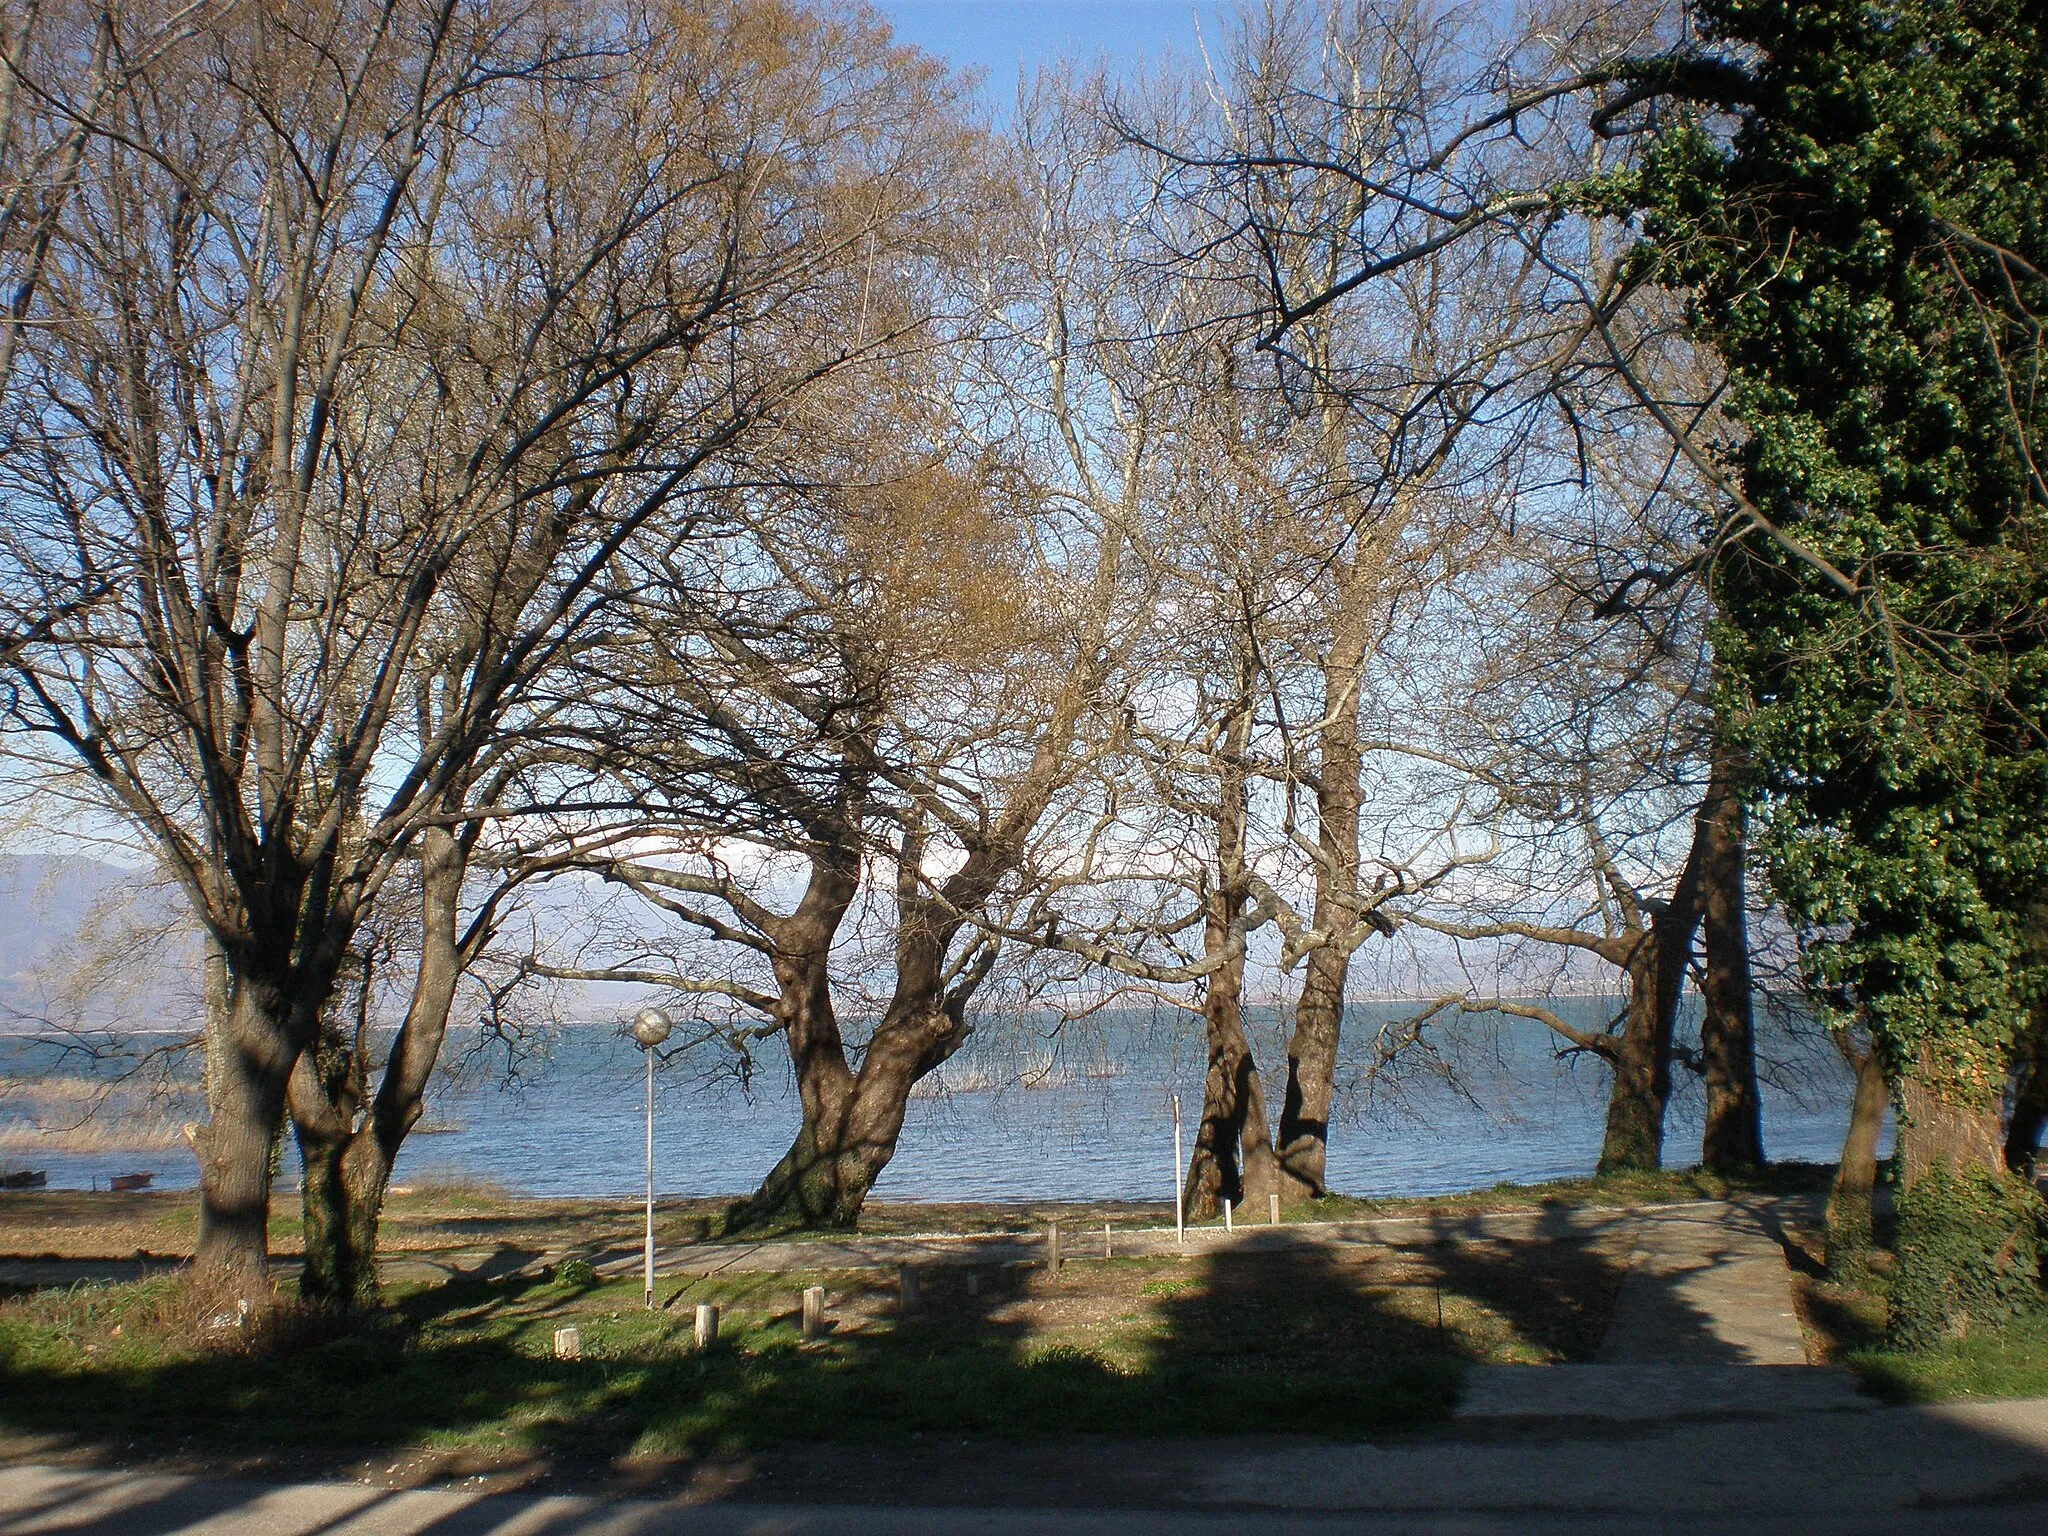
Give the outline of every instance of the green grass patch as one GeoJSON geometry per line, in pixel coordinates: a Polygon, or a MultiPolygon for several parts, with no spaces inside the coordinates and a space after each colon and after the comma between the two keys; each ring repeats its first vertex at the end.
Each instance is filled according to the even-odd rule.
{"type": "Polygon", "coordinates": [[[1825,1193],[1833,1176],[1834,1166],[1799,1162],[1773,1163],[1748,1175],[1724,1176],[1699,1167],[1609,1174],[1525,1184],[1503,1182],[1487,1189],[1445,1195],[1391,1199],[1371,1199],[1333,1194],[1284,1209],[1283,1220],[1335,1220],[1436,1213],[1472,1213],[1544,1208],[1597,1208],[1728,1199],[1745,1195],[1780,1195],[1825,1193]]]}
{"type": "Polygon", "coordinates": [[[2048,1396],[2048,1311],[2037,1311],[1998,1328],[1975,1328],[1965,1338],[1937,1343],[1916,1351],[1887,1349],[1878,1343],[1847,1349],[1841,1357],[1875,1393],[1894,1403],[1922,1403],[1967,1398],[2048,1396]]]}
{"type": "Polygon", "coordinates": [[[286,1308],[260,1337],[248,1338],[178,1277],[40,1293],[0,1303],[0,1421],[17,1430],[189,1440],[226,1446],[451,1449],[577,1460],[731,1454],[802,1440],[895,1441],[926,1433],[1027,1439],[1076,1433],[1178,1435],[1262,1431],[1354,1435],[1415,1425],[1449,1410],[1465,1361],[1493,1352],[1497,1317],[1454,1296],[1444,1326],[1433,1325],[1426,1296],[1321,1273],[1254,1283],[1243,1275],[1157,1278],[1182,1264],[1099,1265],[1099,1276],[993,1283],[973,1299],[956,1280],[937,1278],[927,1312],[897,1319],[891,1274],[750,1274],[689,1283],[665,1311],[642,1310],[638,1281],[571,1287],[526,1277],[393,1288],[382,1312],[346,1323],[286,1308]],[[829,1289],[837,1331],[818,1342],[798,1337],[798,1294],[814,1282],[829,1289]],[[699,1300],[722,1306],[721,1342],[702,1354],[691,1347],[691,1312],[699,1300]],[[555,1360],[551,1336],[564,1323],[581,1329],[581,1359],[555,1360]]]}

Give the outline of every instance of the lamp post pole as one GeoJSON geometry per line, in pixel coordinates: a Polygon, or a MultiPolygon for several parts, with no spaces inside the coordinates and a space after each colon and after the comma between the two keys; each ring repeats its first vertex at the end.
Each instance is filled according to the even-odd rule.
{"type": "Polygon", "coordinates": [[[646,1309],[655,1310],[654,1205],[654,1090],[655,1050],[670,1034],[673,1024],[659,1008],[648,1007],[640,1010],[631,1021],[631,1034],[645,1056],[645,1182],[644,1297],[646,1309]]]}

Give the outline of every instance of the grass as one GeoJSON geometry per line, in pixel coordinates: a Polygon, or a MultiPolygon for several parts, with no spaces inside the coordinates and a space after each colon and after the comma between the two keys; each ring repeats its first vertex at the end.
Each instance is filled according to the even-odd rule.
{"type": "MultiPolygon", "coordinates": [[[[521,1249],[538,1255],[595,1254],[639,1245],[641,1209],[630,1201],[517,1199],[486,1183],[405,1186],[386,1203],[380,1247],[388,1255],[439,1252],[462,1246],[521,1249]]],[[[1749,1180],[1728,1180],[1697,1170],[1600,1176],[1439,1196],[1374,1200],[1335,1195],[1286,1207],[1281,1216],[1291,1222],[1640,1204],[1758,1194],[1815,1193],[1825,1189],[1831,1169],[1782,1163],[1749,1180]]],[[[196,1197],[190,1193],[154,1191],[114,1195],[67,1191],[0,1192],[0,1255],[125,1260],[141,1249],[156,1255],[189,1256],[196,1236],[196,1197]]],[[[862,1235],[885,1236],[924,1232],[1041,1233],[1049,1220],[1060,1219],[1077,1238],[1097,1229],[1169,1226],[1173,1211],[1167,1202],[870,1204],[861,1217],[862,1235]]],[[[727,1199],[663,1200],[658,1209],[658,1240],[666,1250],[721,1239],[727,1199]]],[[[288,1256],[299,1252],[300,1226],[295,1195],[281,1190],[272,1208],[271,1252],[288,1256]]],[[[844,1234],[790,1232],[781,1240],[827,1239],[844,1234]]],[[[1263,1222],[1264,1211],[1247,1211],[1246,1221],[1263,1222]]]]}
{"type": "Polygon", "coordinates": [[[0,1423],[12,1430],[263,1447],[390,1448],[532,1462],[644,1462],[727,1455],[803,1441],[894,1442],[930,1434],[1027,1440],[1080,1433],[1194,1435],[1260,1430],[1350,1436],[1420,1425],[1449,1411],[1466,1363],[1584,1357],[1596,1343],[1620,1273],[1621,1255],[1550,1244],[1532,1258],[1461,1245],[1457,1251],[1214,1255],[1069,1263],[1056,1278],[1035,1267],[983,1268],[971,1297],[961,1269],[927,1269],[922,1311],[899,1318],[891,1276],[881,1272],[737,1275],[664,1288],[665,1311],[642,1311],[637,1282],[572,1286],[528,1276],[395,1288],[383,1313],[346,1327],[288,1309],[258,1338],[214,1320],[181,1278],[38,1292],[0,1303],[0,1423]],[[827,1286],[834,1329],[820,1341],[798,1337],[798,1295],[809,1283],[827,1286]],[[690,1346],[691,1308],[702,1300],[723,1308],[720,1345],[701,1355],[690,1346]],[[582,1359],[552,1359],[552,1332],[566,1322],[582,1330],[582,1359]]]}
{"type": "Polygon", "coordinates": [[[1875,1393],[1891,1402],[1920,1403],[1970,1398],[2048,1396],[2048,1311],[2041,1311],[1997,1329],[1975,1329],[1965,1338],[1915,1352],[1888,1350],[1879,1343],[1851,1347],[1841,1357],[1875,1393]]]}
{"type": "MultiPolygon", "coordinates": [[[[1852,1284],[1830,1277],[1824,1268],[1825,1241],[1819,1228],[1787,1226],[1794,1296],[1812,1357],[1853,1370],[1868,1390],[1891,1403],[1928,1403],[1961,1399],[2048,1396],[2048,1308],[1999,1327],[1977,1327],[1962,1338],[1916,1352],[1894,1348],[1886,1342],[1892,1255],[1884,1246],[1874,1250],[1862,1278],[1852,1284]]],[[[1890,1241],[1889,1223],[1880,1223],[1880,1241],[1890,1241]]]]}
{"type": "Polygon", "coordinates": [[[1747,1195],[1776,1196],[1825,1193],[1833,1174],[1832,1166],[1789,1161],[1770,1165],[1748,1176],[1724,1176],[1699,1168],[1614,1173],[1527,1184],[1504,1182],[1487,1189],[1437,1196],[1384,1199],[1365,1199],[1334,1194],[1282,1210],[1284,1220],[1342,1220],[1422,1214],[1472,1214],[1548,1208],[1595,1208],[1727,1199],[1747,1195]]]}

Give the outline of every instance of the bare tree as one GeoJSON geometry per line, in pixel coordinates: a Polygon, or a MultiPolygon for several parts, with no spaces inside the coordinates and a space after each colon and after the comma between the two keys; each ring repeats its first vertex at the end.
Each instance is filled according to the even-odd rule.
{"type": "MultiPolygon", "coordinates": [[[[317,1039],[362,921],[396,872],[423,857],[441,882],[456,826],[490,813],[491,745],[523,716],[531,688],[588,618],[617,551],[710,478],[716,463],[817,377],[899,338],[847,325],[890,245],[941,219],[938,171],[964,143],[933,65],[888,48],[879,28],[830,24],[777,4],[484,7],[417,0],[200,9],[166,42],[154,7],[43,6],[50,44],[18,54],[8,79],[48,109],[20,131],[84,135],[16,341],[0,459],[0,624],[13,637],[7,717],[22,752],[78,762],[182,886],[222,958],[222,1006],[209,1028],[209,1121],[202,1131],[201,1269],[246,1277],[263,1267],[271,1142],[295,1064],[317,1039]],[[99,52],[144,62],[110,89],[65,62],[99,52]]],[[[24,141],[23,165],[69,153],[24,141]]]]}

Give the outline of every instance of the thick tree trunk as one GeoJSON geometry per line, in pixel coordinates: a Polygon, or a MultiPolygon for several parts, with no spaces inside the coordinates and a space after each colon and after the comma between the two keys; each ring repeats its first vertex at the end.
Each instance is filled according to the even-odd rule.
{"type": "Polygon", "coordinates": [[[226,978],[224,966],[208,989],[218,988],[219,1015],[209,1018],[206,1073],[208,1120],[192,1134],[200,1169],[200,1208],[194,1272],[206,1283],[239,1291],[245,1299],[258,1300],[267,1280],[267,1236],[272,1148],[283,1121],[287,1081],[296,1058],[286,1001],[276,988],[246,977],[226,978]]]}
{"type": "Polygon", "coordinates": [[[345,1308],[369,1308],[378,1301],[377,1250],[382,1201],[388,1186],[393,1161],[372,1131],[367,1127],[340,1141],[311,1138],[301,1129],[298,1139],[304,1171],[302,1194],[305,1260],[299,1288],[302,1300],[345,1308]]]}
{"type": "Polygon", "coordinates": [[[1909,1192],[1937,1165],[1944,1165],[1955,1175],[1974,1169],[1996,1174],[2004,1171],[2004,1130],[2000,1093],[1987,1088],[1969,1096],[1930,1087],[1936,1075],[1924,1069],[1900,1084],[1901,1115],[1898,1130],[1902,1188],[1909,1192]]]}
{"type": "Polygon", "coordinates": [[[379,1296],[376,1255],[382,1203],[403,1140],[420,1118],[463,968],[458,936],[459,901],[467,864],[465,847],[447,831],[432,828],[420,841],[421,897],[420,955],[406,1014],[391,1045],[375,1095],[364,1113],[360,1095],[369,1074],[369,1041],[361,1036],[338,1045],[344,1060],[322,1063],[317,1049],[302,1054],[290,1079],[290,1106],[304,1170],[302,1205],[305,1257],[299,1292],[304,1300],[346,1308],[373,1307],[379,1296]]]}
{"type": "Polygon", "coordinates": [[[1308,953],[1288,1051],[1288,1074],[1278,1129],[1277,1151],[1283,1200],[1318,1198],[1325,1194],[1329,1129],[1350,959],[1355,947],[1361,766],[1357,726],[1358,695],[1366,652],[1364,599],[1353,586],[1364,579],[1355,575],[1345,588],[1345,604],[1323,667],[1326,716],[1318,737],[1316,894],[1311,922],[1330,941],[1308,953]]]}
{"type": "Polygon", "coordinates": [[[1665,1115],[1670,1092],[1671,1013],[1660,1006],[1655,937],[1644,933],[1626,967],[1630,988],[1623,1025],[1611,1062],[1613,1072],[1598,1172],[1651,1171],[1660,1167],[1665,1115]]]}
{"type": "Polygon", "coordinates": [[[1207,1057],[1202,1110],[1185,1179],[1184,1205],[1193,1219],[1212,1218],[1226,1199],[1241,1207],[1249,1200],[1260,1204],[1280,1187],[1261,1079],[1242,1023],[1243,964],[1241,920],[1248,897],[1245,864],[1247,808],[1243,757],[1251,726],[1250,665],[1247,660],[1240,675],[1240,691],[1225,731],[1215,819],[1217,849],[1211,889],[1206,893],[1205,956],[1216,961],[1236,942],[1239,952],[1208,975],[1203,1008],[1207,1057]]]}
{"type": "Polygon", "coordinates": [[[1891,1295],[1890,1338],[1895,1345],[1912,1349],[1966,1336],[1979,1326],[1994,1326],[2041,1305],[2042,1230],[2048,1219],[2037,1191],[2005,1169],[2002,1106],[2010,1063],[1987,1055],[1942,1057],[1924,1046],[1899,1089],[1899,1143],[1902,1174],[1891,1295]]]}
{"type": "Polygon", "coordinates": [[[1889,1096],[1879,1053],[1873,1046],[1855,1060],[1856,1074],[1849,1123],[1826,1211],[1828,1268],[1845,1278],[1858,1274],[1874,1242],[1871,1201],[1876,1179],[1877,1149],[1889,1096]]]}
{"type": "Polygon", "coordinates": [[[795,1140],[755,1194],[728,1211],[727,1231],[855,1227],[868,1193],[893,1156],[914,1084],[943,1061],[966,1032],[947,1018],[916,1018],[892,1007],[870,1041],[858,1074],[841,1073],[818,1061],[798,1079],[805,1115],[795,1140]]]}
{"type": "Polygon", "coordinates": [[[832,943],[858,889],[858,847],[849,833],[838,848],[822,848],[813,855],[807,889],[796,913],[772,932],[778,948],[773,960],[778,989],[777,1015],[798,1088],[802,1120],[792,1144],[754,1194],[730,1207],[726,1216],[726,1231],[853,1226],[874,1175],[863,1170],[850,1144],[856,1077],[848,1062],[831,1000],[829,960],[832,943]]]}
{"type": "Polygon", "coordinates": [[[1185,1208],[1192,1220],[1216,1216],[1222,1200],[1263,1213],[1268,1195],[1282,1192],[1278,1163],[1272,1145],[1260,1074],[1243,1028],[1241,1004],[1242,960],[1212,973],[1204,1007],[1208,1060],[1202,1113],[1186,1178],[1185,1208]]]}
{"type": "Polygon", "coordinates": [[[1697,845],[1703,932],[1704,972],[1700,1050],[1706,1103],[1701,1157],[1704,1167],[1724,1175],[1760,1168],[1764,1161],[1760,1095],[1757,1081],[1751,974],[1746,921],[1745,859],[1746,847],[1745,812],[1738,779],[1724,749],[1717,751],[1705,802],[1700,809],[1697,845]]]}

